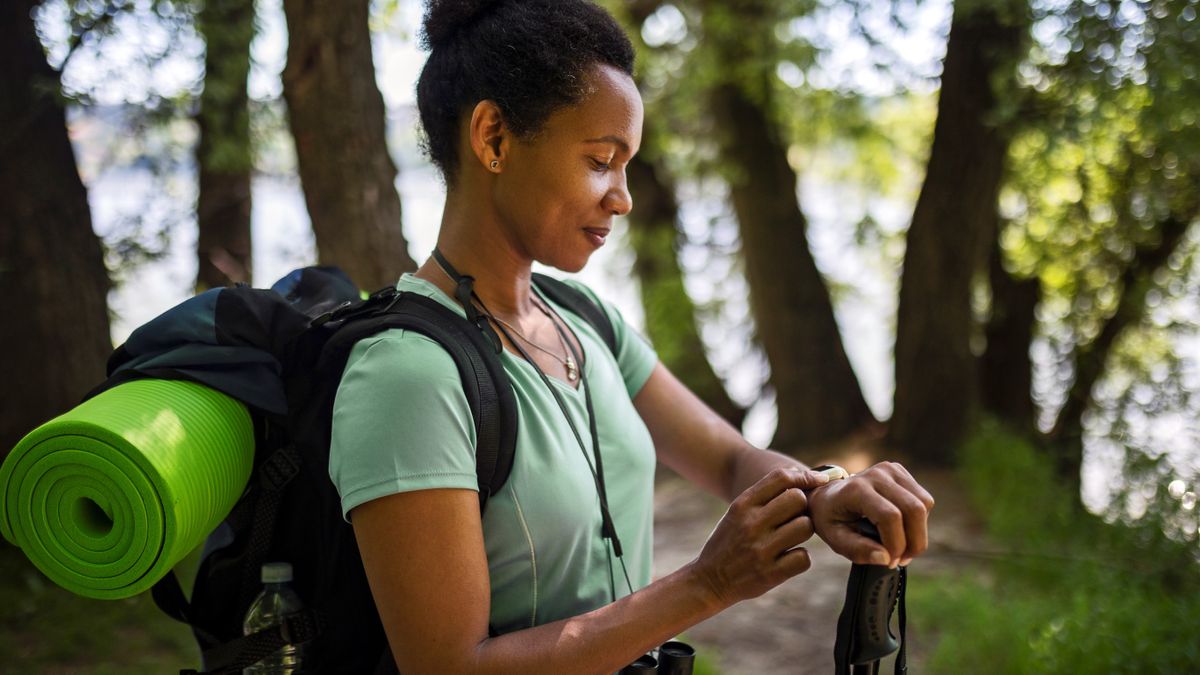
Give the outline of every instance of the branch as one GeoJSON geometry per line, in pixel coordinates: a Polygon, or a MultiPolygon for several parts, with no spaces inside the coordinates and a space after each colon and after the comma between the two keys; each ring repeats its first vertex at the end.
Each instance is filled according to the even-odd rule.
{"type": "Polygon", "coordinates": [[[1133,259],[1122,274],[1121,281],[1122,291],[1115,311],[1104,324],[1099,334],[1091,344],[1076,350],[1074,362],[1076,376],[1063,406],[1049,435],[1052,440],[1074,442],[1082,432],[1082,415],[1091,402],[1094,385],[1103,373],[1108,356],[1118,336],[1130,325],[1139,321],[1145,310],[1145,296],[1151,286],[1153,273],[1165,264],[1183,240],[1190,224],[1197,214],[1193,212],[1182,216],[1173,213],[1157,225],[1161,236],[1155,245],[1137,247],[1133,259]]]}
{"type": "Polygon", "coordinates": [[[87,36],[110,27],[117,16],[124,10],[128,8],[128,4],[119,4],[112,2],[106,2],[101,12],[98,16],[85,17],[81,16],[72,17],[72,34],[68,41],[68,51],[58,69],[59,73],[64,72],[70,60],[82,45],[87,36]],[[75,23],[78,18],[79,24],[75,23]]]}

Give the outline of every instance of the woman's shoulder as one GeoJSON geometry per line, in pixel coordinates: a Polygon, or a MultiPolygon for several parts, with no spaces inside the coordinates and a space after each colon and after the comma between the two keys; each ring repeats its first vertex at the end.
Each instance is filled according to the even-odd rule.
{"type": "Polygon", "coordinates": [[[329,465],[329,475],[340,493],[344,518],[357,505],[393,493],[436,488],[478,489],[475,465],[476,432],[469,404],[452,357],[436,341],[411,330],[391,329],[360,341],[352,350],[336,394],[332,414],[329,465]]]}
{"type": "Polygon", "coordinates": [[[365,384],[388,388],[400,386],[407,387],[414,384],[429,385],[441,382],[458,387],[460,379],[453,359],[443,346],[430,337],[415,331],[403,329],[388,329],[358,342],[352,349],[343,372],[340,388],[365,384]]]}

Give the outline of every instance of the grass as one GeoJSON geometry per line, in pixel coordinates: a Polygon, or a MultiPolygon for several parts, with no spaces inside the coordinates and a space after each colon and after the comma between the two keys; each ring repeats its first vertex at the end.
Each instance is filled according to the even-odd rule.
{"type": "MultiPolygon", "coordinates": [[[[911,630],[932,645],[922,672],[953,674],[1165,673],[1200,672],[1200,575],[1195,525],[1186,536],[1164,534],[1179,515],[1168,499],[1152,499],[1146,516],[1134,523],[1082,513],[1055,483],[1041,452],[1020,438],[988,426],[963,449],[961,477],[987,526],[990,549],[1001,553],[981,557],[964,572],[913,578],[908,597],[911,630]]],[[[161,614],[147,594],[120,601],[89,601],[49,583],[15,547],[0,541],[0,674],[105,674],[174,672],[198,664],[198,651],[188,629],[161,614]]],[[[695,670],[697,675],[716,675],[712,653],[702,653],[695,670]]]]}
{"type": "Polygon", "coordinates": [[[1070,497],[1057,488],[1039,451],[1021,439],[989,426],[967,446],[963,454],[962,475],[986,523],[995,548],[1005,553],[981,562],[969,573],[910,586],[910,615],[923,632],[939,636],[928,665],[929,673],[1151,673],[1200,672],[1200,580],[1195,535],[1184,538],[1163,534],[1173,515],[1153,508],[1137,522],[1109,522],[1075,508],[1070,497]]]}
{"type": "Polygon", "coordinates": [[[0,540],[0,672],[12,675],[35,674],[109,675],[176,672],[181,668],[199,666],[199,652],[188,628],[161,614],[147,593],[124,600],[105,601],[83,598],[54,585],[30,564],[20,550],[0,540]]]}
{"type": "MultiPolygon", "coordinates": [[[[199,666],[199,652],[189,629],[161,613],[147,593],[117,601],[92,600],[78,596],[53,584],[31,565],[18,548],[0,540],[0,673],[8,675],[112,675],[177,672],[182,668],[199,666]]],[[[709,655],[698,654],[693,675],[720,675],[709,655]]]]}

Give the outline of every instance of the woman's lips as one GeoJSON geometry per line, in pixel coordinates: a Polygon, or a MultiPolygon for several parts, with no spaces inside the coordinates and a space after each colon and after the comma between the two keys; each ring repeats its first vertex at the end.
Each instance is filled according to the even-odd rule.
{"type": "Polygon", "coordinates": [[[610,231],[609,229],[593,228],[585,228],[584,231],[591,243],[597,247],[603,246],[610,231]]]}

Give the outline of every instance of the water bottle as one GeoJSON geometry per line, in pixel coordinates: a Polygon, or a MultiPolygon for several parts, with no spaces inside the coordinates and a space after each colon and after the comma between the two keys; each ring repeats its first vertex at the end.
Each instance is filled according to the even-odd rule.
{"type": "MultiPolygon", "coordinates": [[[[265,587],[252,604],[244,620],[243,633],[248,635],[281,623],[286,616],[299,612],[303,609],[302,603],[290,585],[293,575],[291,563],[282,562],[265,563],[261,570],[261,579],[265,587]]],[[[302,650],[300,645],[285,644],[282,648],[242,671],[244,675],[268,674],[273,675],[290,675],[301,672],[302,650]]]]}

